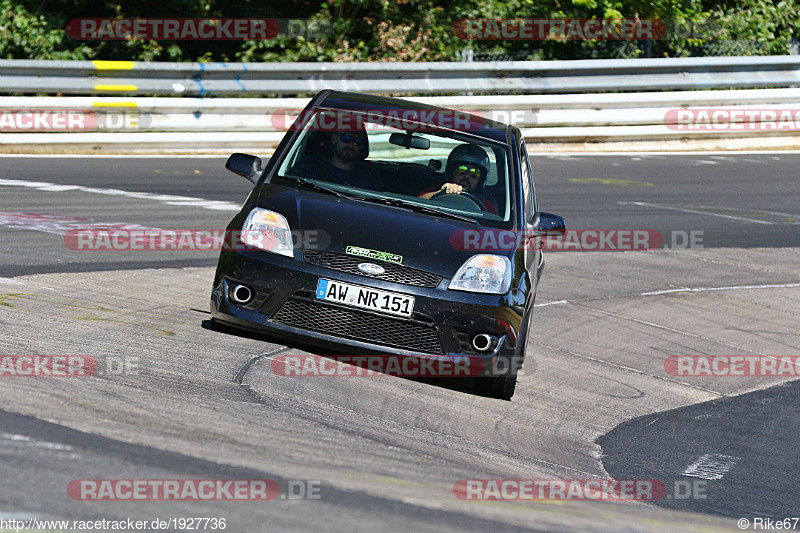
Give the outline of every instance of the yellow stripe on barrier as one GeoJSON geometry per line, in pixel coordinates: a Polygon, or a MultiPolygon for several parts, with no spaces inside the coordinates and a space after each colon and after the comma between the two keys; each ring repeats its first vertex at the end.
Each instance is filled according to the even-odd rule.
{"type": "Polygon", "coordinates": [[[129,102],[93,102],[93,107],[137,107],[137,103],[131,101],[129,102]]]}
{"type": "Polygon", "coordinates": [[[138,87],[134,85],[95,85],[94,88],[95,91],[137,91],[138,87]]]}
{"type": "Polygon", "coordinates": [[[132,70],[134,63],[133,61],[118,61],[98,60],[92,61],[92,62],[97,70],[132,70]]]}

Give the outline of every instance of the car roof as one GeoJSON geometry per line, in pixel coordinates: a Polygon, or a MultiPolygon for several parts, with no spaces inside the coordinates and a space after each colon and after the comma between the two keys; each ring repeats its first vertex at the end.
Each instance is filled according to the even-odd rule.
{"type": "Polygon", "coordinates": [[[459,129],[460,131],[507,144],[507,137],[509,126],[472,113],[421,103],[403,99],[356,93],[329,90],[320,92],[315,99],[322,98],[318,103],[319,107],[357,111],[379,111],[383,113],[395,111],[399,112],[411,110],[420,111],[434,111],[452,115],[452,111],[458,111],[460,116],[469,117],[470,125],[467,131],[459,129]]]}

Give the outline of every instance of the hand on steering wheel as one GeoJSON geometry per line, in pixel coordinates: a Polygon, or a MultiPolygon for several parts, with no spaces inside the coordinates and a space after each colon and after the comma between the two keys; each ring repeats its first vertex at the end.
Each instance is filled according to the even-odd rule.
{"type": "Polygon", "coordinates": [[[464,190],[461,186],[447,182],[440,191],[433,195],[430,199],[433,200],[446,194],[458,194],[471,200],[479,207],[481,211],[487,211],[486,207],[480,199],[471,193],[464,190]]]}

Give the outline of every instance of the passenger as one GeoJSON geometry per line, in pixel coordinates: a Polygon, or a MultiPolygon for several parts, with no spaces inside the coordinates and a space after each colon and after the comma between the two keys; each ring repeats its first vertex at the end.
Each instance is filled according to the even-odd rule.
{"type": "Polygon", "coordinates": [[[367,132],[363,131],[341,132],[332,132],[331,137],[332,154],[331,163],[335,168],[347,171],[351,171],[355,170],[357,166],[357,162],[363,161],[369,153],[367,132]]]}
{"type": "Polygon", "coordinates": [[[313,151],[322,151],[326,154],[322,157],[312,156],[306,159],[294,169],[294,173],[299,174],[305,177],[331,183],[379,191],[383,190],[383,180],[380,174],[374,168],[373,164],[365,160],[369,153],[369,141],[366,131],[363,126],[359,129],[350,131],[323,132],[315,132],[311,141],[322,145],[314,147],[313,151]]]}
{"type": "Polygon", "coordinates": [[[475,195],[483,204],[487,212],[498,215],[498,209],[494,202],[487,198],[480,197],[479,193],[483,190],[488,174],[490,163],[487,153],[480,147],[470,144],[462,144],[453,149],[448,158],[445,173],[447,181],[441,188],[427,188],[419,193],[418,197],[428,199],[442,191],[448,194],[458,194],[463,191],[475,195]]]}

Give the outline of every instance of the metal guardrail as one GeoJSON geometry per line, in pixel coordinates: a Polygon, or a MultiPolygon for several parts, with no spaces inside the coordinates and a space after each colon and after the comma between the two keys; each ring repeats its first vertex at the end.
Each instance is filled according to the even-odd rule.
{"type": "Polygon", "coordinates": [[[368,63],[174,63],[107,61],[0,60],[0,93],[89,95],[96,94],[171,95],[187,96],[312,94],[324,88],[358,92],[405,94],[440,94],[457,93],[528,94],[740,88],[800,86],[800,56],[746,56],[742,57],[494,62],[368,63]]]}
{"type": "MultiPolygon", "coordinates": [[[[800,146],[800,89],[745,89],[722,91],[694,91],[552,95],[415,97],[410,100],[476,113],[521,127],[528,142],[541,145],[636,142],[671,143],[680,149],[680,143],[697,143],[715,139],[735,144],[741,148],[763,148],[800,146]],[[676,129],[671,122],[678,110],[738,111],[765,110],[789,111],[799,119],[787,128],[762,128],[759,124],[746,128],[718,128],[676,129]]],[[[235,149],[269,151],[277,145],[292,122],[292,118],[307,104],[308,98],[205,98],[45,97],[0,97],[0,152],[29,151],[177,150],[230,152],[235,149]],[[29,117],[63,110],[79,112],[83,118],[80,126],[69,132],[50,128],[52,121],[42,120],[42,129],[29,117]],[[12,116],[21,110],[27,114],[24,121],[12,116]],[[10,128],[16,118],[17,129],[10,128]]]]}

